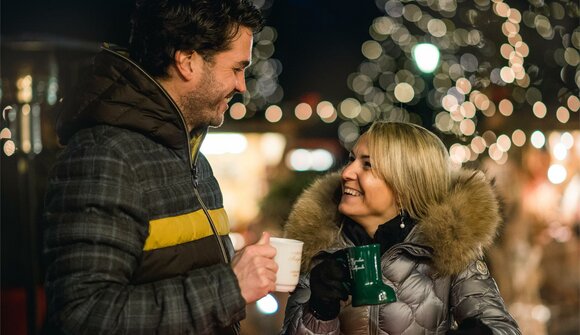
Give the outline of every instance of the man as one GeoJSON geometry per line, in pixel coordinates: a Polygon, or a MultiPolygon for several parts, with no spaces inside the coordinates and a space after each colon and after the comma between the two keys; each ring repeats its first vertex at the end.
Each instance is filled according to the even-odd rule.
{"type": "Polygon", "coordinates": [[[59,139],[66,147],[56,165],[47,191],[45,212],[46,226],[44,251],[47,267],[48,323],[55,332],[73,334],[227,334],[238,332],[240,320],[245,317],[245,305],[255,301],[274,290],[277,266],[273,260],[275,252],[266,233],[256,245],[249,246],[232,258],[233,247],[228,235],[228,220],[222,204],[222,195],[208,162],[199,149],[208,127],[217,127],[222,124],[229,99],[236,93],[245,92],[244,69],[251,63],[252,34],[262,28],[263,19],[249,0],[144,0],[138,3],[134,14],[129,57],[106,47],[96,56],[92,74],[81,83],[75,93],[62,101],[58,124],[59,139]]]}

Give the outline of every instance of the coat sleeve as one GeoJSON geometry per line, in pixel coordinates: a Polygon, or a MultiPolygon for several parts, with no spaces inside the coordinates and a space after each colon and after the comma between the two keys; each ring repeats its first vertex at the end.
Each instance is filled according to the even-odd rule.
{"type": "Polygon", "coordinates": [[[493,335],[522,335],[516,322],[507,310],[494,279],[492,278],[486,265],[483,260],[476,260],[469,265],[466,269],[455,277],[451,285],[450,307],[455,321],[459,324],[464,320],[472,317],[480,320],[493,331],[493,335]]]}
{"type": "Polygon", "coordinates": [[[309,278],[309,274],[301,276],[299,282],[295,291],[290,294],[286,307],[285,318],[281,335],[315,335],[319,334],[340,335],[339,318],[326,321],[319,320],[309,311],[308,302],[310,297],[309,278]]]}
{"type": "Polygon", "coordinates": [[[138,285],[131,283],[132,274],[138,266],[148,232],[148,218],[134,165],[130,164],[119,148],[102,145],[66,151],[55,167],[46,194],[44,251],[47,272],[45,285],[47,293],[49,323],[66,334],[211,334],[216,328],[227,326],[245,317],[245,304],[234,274],[230,266],[223,264],[193,270],[181,276],[138,285]]]}

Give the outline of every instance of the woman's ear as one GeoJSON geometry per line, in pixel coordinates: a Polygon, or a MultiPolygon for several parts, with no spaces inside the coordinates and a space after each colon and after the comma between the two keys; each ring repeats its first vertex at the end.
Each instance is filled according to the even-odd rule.
{"type": "Polygon", "coordinates": [[[190,52],[179,50],[175,52],[174,58],[175,64],[177,71],[184,79],[188,81],[194,79],[199,72],[200,61],[203,61],[202,57],[194,51],[190,52]]]}

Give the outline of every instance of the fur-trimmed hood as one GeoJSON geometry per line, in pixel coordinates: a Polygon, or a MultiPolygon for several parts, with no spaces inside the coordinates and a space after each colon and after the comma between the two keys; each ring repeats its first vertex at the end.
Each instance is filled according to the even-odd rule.
{"type": "MultiPolygon", "coordinates": [[[[492,243],[500,223],[499,206],[492,187],[482,172],[463,169],[454,174],[448,196],[442,202],[430,206],[427,217],[418,222],[406,241],[430,248],[432,252],[434,269],[441,275],[455,274],[461,271],[472,261],[481,254],[483,249],[492,243]]],[[[337,210],[340,190],[340,174],[331,173],[317,180],[303,192],[294,205],[284,229],[286,237],[297,239],[304,242],[302,271],[307,269],[313,256],[322,250],[334,247],[342,247],[339,236],[340,232],[340,214],[337,210]]]]}

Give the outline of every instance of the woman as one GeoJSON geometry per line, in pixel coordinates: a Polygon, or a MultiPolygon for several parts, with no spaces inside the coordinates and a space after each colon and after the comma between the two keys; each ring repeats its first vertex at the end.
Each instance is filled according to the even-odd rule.
{"type": "Polygon", "coordinates": [[[362,135],[353,149],[348,163],[341,172],[323,177],[306,190],[296,202],[285,227],[285,236],[304,241],[302,273],[298,288],[289,296],[283,334],[520,334],[517,324],[507,311],[496,285],[481,257],[483,248],[491,244],[500,220],[497,201],[491,187],[482,173],[468,170],[451,171],[445,146],[434,134],[417,125],[391,122],[376,122],[362,135]],[[345,283],[349,274],[333,254],[347,247],[380,243],[383,281],[395,289],[397,302],[380,305],[352,307],[345,283]]]}

